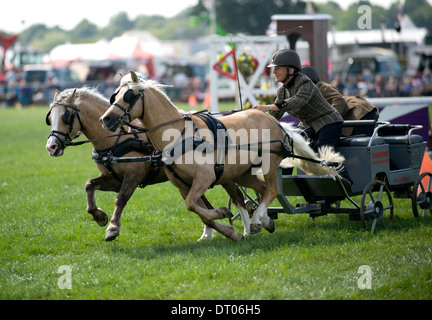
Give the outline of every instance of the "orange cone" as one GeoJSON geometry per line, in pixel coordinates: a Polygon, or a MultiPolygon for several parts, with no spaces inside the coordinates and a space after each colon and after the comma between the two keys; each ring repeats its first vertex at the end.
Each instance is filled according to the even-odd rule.
{"type": "MultiPolygon", "coordinates": [[[[420,175],[425,172],[427,172],[432,173],[432,162],[429,156],[426,151],[425,151],[421,167],[420,171],[420,175]]],[[[427,176],[423,178],[422,183],[425,186],[427,186],[429,181],[429,177],[427,176]]]]}
{"type": "Polygon", "coordinates": [[[206,107],[210,107],[211,105],[211,97],[209,93],[206,93],[203,103],[203,105],[204,109],[206,107]]]}
{"type": "Polygon", "coordinates": [[[189,106],[195,108],[197,107],[197,99],[195,95],[194,94],[190,94],[189,96],[188,103],[189,106]]]}

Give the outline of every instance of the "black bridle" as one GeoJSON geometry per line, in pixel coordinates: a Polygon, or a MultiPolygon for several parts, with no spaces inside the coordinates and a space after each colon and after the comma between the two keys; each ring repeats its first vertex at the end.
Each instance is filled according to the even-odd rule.
{"type": "Polygon", "coordinates": [[[130,113],[132,109],[140,98],[141,98],[142,106],[142,113],[140,119],[142,120],[144,117],[145,101],[144,94],[144,90],[140,89],[136,95],[132,89],[128,89],[124,94],[123,97],[123,101],[129,104],[129,108],[126,109],[126,108],[115,102],[116,97],[118,93],[118,91],[113,94],[110,99],[110,103],[115,106],[122,110],[125,113],[119,117],[119,121],[120,123],[129,124],[131,121],[132,123],[130,113]],[[125,121],[127,120],[126,117],[130,121],[125,121]]]}
{"type": "Polygon", "coordinates": [[[56,138],[62,145],[63,149],[68,146],[74,144],[71,142],[81,134],[77,134],[75,137],[71,138],[70,135],[72,132],[75,120],[77,118],[79,122],[82,130],[83,126],[79,113],[80,111],[76,106],[71,104],[67,104],[59,102],[54,102],[50,107],[50,109],[46,116],[46,123],[49,127],[51,124],[49,117],[51,115],[52,109],[56,106],[62,106],[66,109],[62,117],[62,121],[67,125],[69,125],[69,129],[66,133],[56,130],[52,130],[49,135],[48,139],[52,136],[56,138]],[[59,137],[62,136],[63,138],[59,137]]]}

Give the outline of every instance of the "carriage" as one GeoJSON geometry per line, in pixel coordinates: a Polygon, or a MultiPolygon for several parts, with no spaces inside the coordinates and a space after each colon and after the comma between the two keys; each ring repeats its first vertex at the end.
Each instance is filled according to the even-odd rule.
{"type": "MultiPolygon", "coordinates": [[[[268,214],[273,219],[277,219],[279,213],[294,214],[308,214],[313,218],[330,214],[348,213],[350,220],[361,220],[363,227],[374,233],[378,221],[384,227],[392,222],[394,209],[393,198],[402,198],[411,199],[413,213],[416,218],[419,214],[419,208],[425,215],[428,209],[432,213],[431,173],[425,172],[419,175],[427,143],[423,140],[422,136],[412,133],[423,127],[418,125],[391,124],[387,122],[368,121],[345,121],[343,126],[376,126],[372,136],[356,136],[341,138],[335,149],[345,157],[344,165],[354,182],[351,186],[329,176],[316,176],[306,175],[299,169],[295,175],[285,174],[283,169],[279,168],[277,178],[279,193],[277,197],[281,207],[268,207],[268,214]],[[356,203],[352,197],[361,195],[361,204],[356,203]],[[305,202],[292,203],[301,196],[305,202]],[[341,203],[348,203],[343,208],[341,203]]],[[[248,195],[247,206],[252,211],[257,204],[255,199],[248,195]]]]}

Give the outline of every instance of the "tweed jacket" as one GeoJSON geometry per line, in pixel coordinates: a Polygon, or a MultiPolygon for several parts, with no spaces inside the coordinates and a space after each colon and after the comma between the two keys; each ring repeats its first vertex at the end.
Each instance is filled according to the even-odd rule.
{"type": "Polygon", "coordinates": [[[316,132],[326,125],[336,123],[343,122],[343,119],[340,115],[324,98],[314,83],[306,76],[300,73],[298,73],[294,79],[289,82],[289,87],[282,85],[277,91],[277,95],[275,103],[280,110],[278,111],[270,111],[269,113],[279,120],[285,112],[299,119],[304,127],[310,127],[316,132]]]}
{"type": "MultiPolygon", "coordinates": [[[[373,111],[378,114],[378,109],[360,96],[345,96],[341,95],[337,89],[330,84],[321,81],[316,84],[324,98],[337,110],[344,120],[358,120],[363,118],[367,114],[373,111]]],[[[353,127],[343,128],[343,135],[347,136],[351,135],[353,131],[353,127]]]]}

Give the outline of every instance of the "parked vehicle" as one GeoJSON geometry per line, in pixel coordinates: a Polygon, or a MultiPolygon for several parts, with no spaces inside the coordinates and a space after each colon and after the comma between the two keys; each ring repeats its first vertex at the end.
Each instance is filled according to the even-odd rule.
{"type": "Polygon", "coordinates": [[[399,78],[403,76],[403,69],[397,60],[395,55],[392,51],[383,49],[373,48],[375,49],[362,50],[345,55],[344,58],[345,63],[342,71],[341,78],[342,82],[346,82],[349,78],[353,77],[357,79],[360,77],[371,77],[368,80],[374,79],[375,75],[380,75],[386,78],[392,77],[399,78]]]}
{"type": "Polygon", "coordinates": [[[58,68],[48,65],[39,65],[25,65],[23,69],[22,78],[25,84],[30,84],[33,88],[37,88],[42,86],[57,85],[61,86],[66,85],[71,82],[79,82],[77,75],[71,70],[67,67],[62,67],[58,68]]]}
{"type": "Polygon", "coordinates": [[[45,104],[51,101],[55,89],[62,90],[69,87],[75,87],[80,84],[80,82],[76,74],[67,67],[54,67],[50,65],[26,65],[23,67],[22,78],[22,82],[20,86],[20,100],[23,105],[35,104],[45,104]]]}

